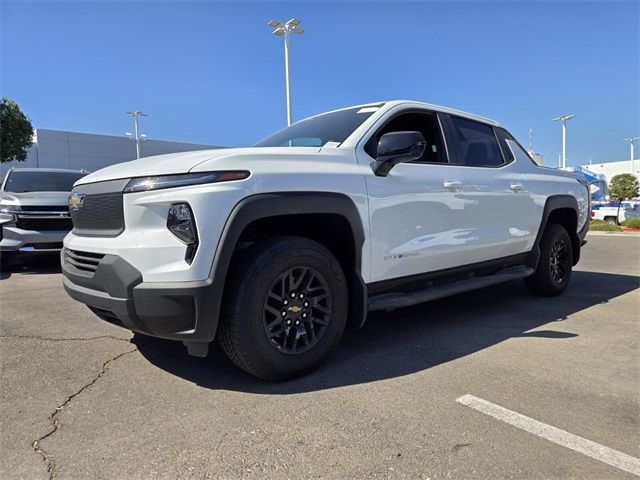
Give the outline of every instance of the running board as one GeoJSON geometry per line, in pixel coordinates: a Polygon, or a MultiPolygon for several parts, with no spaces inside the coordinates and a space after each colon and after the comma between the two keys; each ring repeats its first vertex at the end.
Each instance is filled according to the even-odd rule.
{"type": "Polygon", "coordinates": [[[527,277],[534,273],[534,269],[530,267],[512,267],[500,271],[492,275],[470,278],[446,284],[434,286],[421,290],[403,293],[387,293],[373,296],[368,299],[368,311],[374,311],[387,310],[405,307],[473,290],[508,281],[527,277]]]}

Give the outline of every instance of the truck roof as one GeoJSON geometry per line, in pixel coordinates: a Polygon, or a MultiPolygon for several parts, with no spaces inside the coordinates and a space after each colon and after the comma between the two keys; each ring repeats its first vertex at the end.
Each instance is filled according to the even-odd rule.
{"type": "Polygon", "coordinates": [[[501,126],[500,122],[482,116],[451,108],[424,102],[412,100],[389,100],[387,101],[374,102],[358,105],[354,105],[321,113],[307,118],[311,118],[325,114],[353,108],[382,107],[384,106],[390,108],[400,105],[411,105],[423,107],[432,110],[470,119],[490,124],[497,127],[501,126]]]}

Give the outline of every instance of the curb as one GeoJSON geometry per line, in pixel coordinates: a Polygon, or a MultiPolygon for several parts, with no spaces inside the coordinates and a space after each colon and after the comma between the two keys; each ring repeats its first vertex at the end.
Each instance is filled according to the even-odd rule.
{"type": "Polygon", "coordinates": [[[592,231],[590,230],[587,234],[587,236],[605,236],[628,237],[636,237],[640,238],[640,231],[621,231],[617,232],[597,231],[592,231]]]}

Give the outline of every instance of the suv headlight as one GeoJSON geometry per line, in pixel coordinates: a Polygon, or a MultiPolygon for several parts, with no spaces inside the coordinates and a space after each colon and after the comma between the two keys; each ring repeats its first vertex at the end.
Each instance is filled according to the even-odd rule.
{"type": "Polygon", "coordinates": [[[195,220],[189,204],[185,203],[181,203],[170,206],[167,218],[167,227],[176,237],[187,245],[187,251],[185,255],[185,262],[191,264],[198,246],[198,238],[195,220]]]}
{"type": "Polygon", "coordinates": [[[130,180],[124,189],[122,193],[128,193],[195,185],[209,183],[214,183],[246,179],[250,176],[250,172],[241,170],[242,171],[228,171],[208,172],[188,174],[170,175],[142,177],[134,178],[130,180]]]}
{"type": "Polygon", "coordinates": [[[17,216],[21,211],[20,206],[14,205],[6,205],[0,204],[0,224],[11,223],[15,223],[17,220],[17,216]]]}
{"type": "Polygon", "coordinates": [[[17,214],[21,213],[21,207],[17,205],[12,205],[0,204],[0,214],[17,214]]]}

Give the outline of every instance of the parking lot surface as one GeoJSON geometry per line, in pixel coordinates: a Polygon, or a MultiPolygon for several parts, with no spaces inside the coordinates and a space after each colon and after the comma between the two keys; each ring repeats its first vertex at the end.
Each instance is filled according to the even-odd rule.
{"type": "Polygon", "coordinates": [[[362,330],[348,331],[338,351],[322,369],[303,378],[280,384],[264,383],[237,370],[216,347],[208,359],[190,358],[181,344],[141,337],[98,320],[88,309],[65,295],[56,258],[28,260],[2,275],[0,285],[2,392],[0,478],[68,478],[72,479],[195,478],[400,478],[423,479],[500,478],[557,478],[614,479],[637,478],[632,471],[640,453],[640,292],[640,238],[631,236],[590,236],[567,293],[557,298],[532,297],[519,281],[372,317],[362,330]],[[558,438],[579,438],[621,455],[627,470],[522,428],[521,416],[562,432],[558,438]],[[514,413],[502,418],[489,414],[502,408],[514,413]]]}

